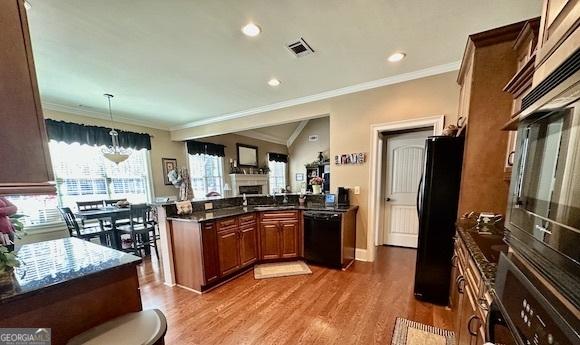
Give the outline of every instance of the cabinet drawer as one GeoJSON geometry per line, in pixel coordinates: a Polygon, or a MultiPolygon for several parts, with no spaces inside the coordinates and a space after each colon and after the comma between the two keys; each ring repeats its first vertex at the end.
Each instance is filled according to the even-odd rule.
{"type": "Polygon", "coordinates": [[[261,219],[266,220],[284,220],[293,219],[298,220],[298,211],[275,211],[273,212],[263,212],[261,215],[261,219]]]}
{"type": "Polygon", "coordinates": [[[222,220],[217,221],[217,230],[220,231],[230,230],[231,228],[235,228],[237,225],[237,220],[234,216],[233,218],[229,218],[222,220]]]}
{"type": "Polygon", "coordinates": [[[256,214],[254,213],[250,213],[252,214],[243,215],[238,217],[239,222],[240,226],[247,223],[251,223],[256,221],[256,214]]]}

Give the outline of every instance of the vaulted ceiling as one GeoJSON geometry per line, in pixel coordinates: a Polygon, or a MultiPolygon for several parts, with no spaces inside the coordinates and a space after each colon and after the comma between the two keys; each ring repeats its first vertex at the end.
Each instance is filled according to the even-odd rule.
{"type": "Polygon", "coordinates": [[[274,1],[252,0],[206,1],[176,0],[29,0],[32,7],[28,12],[34,54],[42,100],[46,107],[93,115],[107,113],[104,92],[114,93],[113,110],[121,120],[144,123],[163,128],[198,122],[340,88],[424,69],[441,70],[455,69],[461,57],[468,34],[538,16],[541,0],[318,0],[286,0],[274,1]],[[285,46],[302,36],[316,52],[306,57],[295,58],[285,46]],[[263,34],[253,38],[244,36],[239,29],[250,21],[260,24],[263,34]],[[399,63],[387,63],[387,56],[396,51],[404,51],[408,57],[399,63]],[[279,87],[270,87],[266,82],[274,77],[282,81],[279,87]]]}

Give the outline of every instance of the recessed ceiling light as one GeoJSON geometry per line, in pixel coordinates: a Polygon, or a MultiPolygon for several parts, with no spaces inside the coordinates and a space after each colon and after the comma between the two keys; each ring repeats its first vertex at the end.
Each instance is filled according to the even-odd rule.
{"type": "Polygon", "coordinates": [[[274,78],[273,78],[268,81],[268,85],[272,86],[273,87],[279,86],[281,83],[278,79],[274,78]]]}
{"type": "Polygon", "coordinates": [[[252,37],[258,36],[261,32],[261,28],[257,25],[253,23],[248,23],[247,25],[243,26],[241,30],[242,30],[243,34],[247,36],[252,37]]]}
{"type": "Polygon", "coordinates": [[[397,52],[389,56],[388,59],[389,62],[398,62],[405,58],[406,56],[406,54],[401,52],[397,52]]]}

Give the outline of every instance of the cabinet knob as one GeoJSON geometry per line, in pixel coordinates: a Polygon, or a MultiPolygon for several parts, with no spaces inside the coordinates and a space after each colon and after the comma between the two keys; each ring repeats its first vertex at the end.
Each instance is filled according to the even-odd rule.
{"type": "Polygon", "coordinates": [[[456,281],[458,293],[463,294],[464,292],[464,288],[465,280],[463,276],[459,276],[456,281]]]}

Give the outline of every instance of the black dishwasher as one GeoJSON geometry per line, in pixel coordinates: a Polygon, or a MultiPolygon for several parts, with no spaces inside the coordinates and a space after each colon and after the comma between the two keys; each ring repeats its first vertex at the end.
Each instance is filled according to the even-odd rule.
{"type": "Polygon", "coordinates": [[[306,260],[312,263],[335,268],[342,268],[342,244],[341,213],[328,211],[305,211],[303,216],[304,220],[304,255],[306,260]]]}

